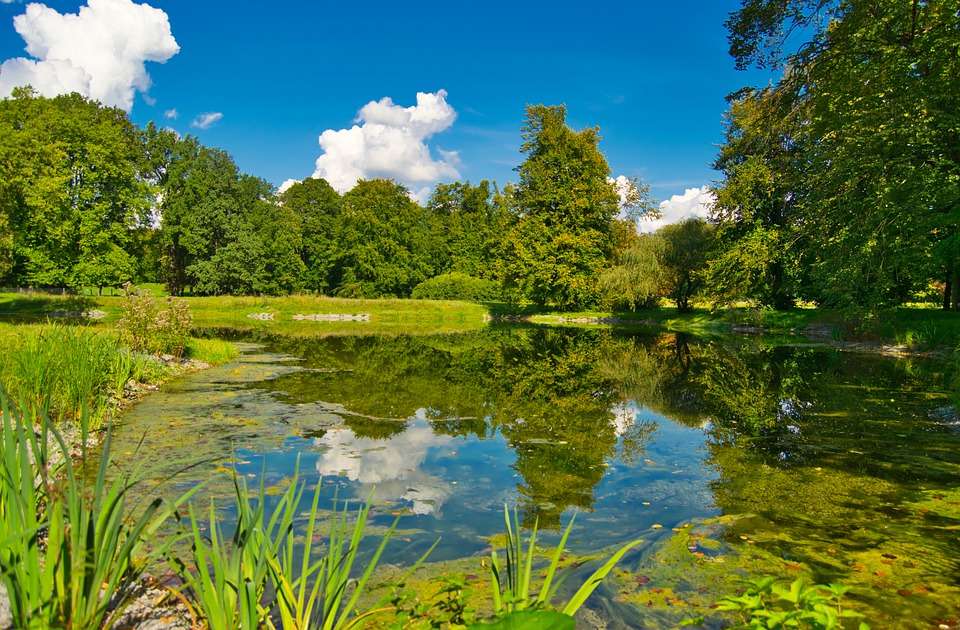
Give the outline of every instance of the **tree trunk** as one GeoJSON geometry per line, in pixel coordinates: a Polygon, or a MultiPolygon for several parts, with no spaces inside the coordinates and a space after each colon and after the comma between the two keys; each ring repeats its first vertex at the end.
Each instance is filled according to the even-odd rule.
{"type": "Polygon", "coordinates": [[[957,311],[960,306],[960,269],[955,267],[952,271],[951,284],[951,289],[956,288],[959,290],[951,290],[951,297],[950,302],[951,310],[957,311]]]}
{"type": "Polygon", "coordinates": [[[943,298],[942,306],[943,310],[949,311],[951,309],[952,299],[952,279],[950,274],[948,273],[944,283],[943,298]]]}

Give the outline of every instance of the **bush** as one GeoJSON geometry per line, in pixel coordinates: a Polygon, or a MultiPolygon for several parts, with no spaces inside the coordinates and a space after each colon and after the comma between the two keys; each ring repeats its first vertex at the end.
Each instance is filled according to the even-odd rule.
{"type": "Polygon", "coordinates": [[[456,300],[481,301],[494,301],[500,299],[501,295],[498,284],[493,281],[477,278],[458,272],[453,272],[439,275],[420,283],[413,289],[412,298],[419,299],[456,300]]]}
{"type": "Polygon", "coordinates": [[[180,358],[188,342],[192,319],[186,302],[170,297],[166,298],[162,308],[154,298],[129,291],[123,310],[123,314],[117,325],[121,335],[121,339],[132,351],[156,354],[170,354],[180,358]]]}

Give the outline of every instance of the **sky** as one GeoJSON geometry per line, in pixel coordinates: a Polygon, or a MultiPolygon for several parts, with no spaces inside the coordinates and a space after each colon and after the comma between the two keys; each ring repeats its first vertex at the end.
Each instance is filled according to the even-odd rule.
{"type": "Polygon", "coordinates": [[[439,181],[492,179],[502,184],[515,180],[524,110],[527,104],[566,104],[571,127],[599,126],[612,176],[639,177],[664,204],[664,222],[702,212],[710,197],[705,188],[719,176],[710,166],[723,135],[724,96],[745,85],[765,84],[770,78],[756,71],[738,72],[727,53],[723,22],[738,0],[677,0],[670,3],[533,1],[344,3],[319,0],[271,3],[170,0],[72,0],[29,4],[16,0],[0,0],[0,98],[26,81],[47,95],[73,90],[127,110],[138,125],[152,120],[231,152],[242,170],[280,185],[289,180],[322,175],[342,190],[361,177],[393,176],[421,198],[439,181]]]}

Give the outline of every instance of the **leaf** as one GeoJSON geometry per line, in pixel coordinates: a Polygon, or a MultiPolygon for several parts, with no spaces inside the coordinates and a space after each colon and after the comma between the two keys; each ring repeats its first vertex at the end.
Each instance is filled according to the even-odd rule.
{"type": "Polygon", "coordinates": [[[575,622],[573,617],[554,611],[536,611],[526,610],[508,614],[492,624],[477,624],[470,626],[470,630],[483,629],[518,630],[575,630],[575,622]]]}

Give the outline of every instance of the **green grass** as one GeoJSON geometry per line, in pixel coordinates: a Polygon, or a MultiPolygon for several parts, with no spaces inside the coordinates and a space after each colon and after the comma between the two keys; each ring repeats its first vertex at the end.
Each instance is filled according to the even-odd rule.
{"type": "MultiPolygon", "coordinates": [[[[644,326],[704,336],[722,335],[734,331],[736,327],[750,327],[771,335],[802,335],[810,328],[839,340],[870,341],[908,346],[913,349],[956,348],[960,345],[960,313],[945,312],[925,305],[911,305],[882,311],[870,318],[848,313],[810,307],[779,311],[751,308],[741,305],[713,311],[702,304],[689,313],[681,313],[665,302],[662,307],[634,312],[584,311],[563,313],[532,305],[401,299],[350,299],[313,296],[253,297],[183,297],[189,306],[196,329],[229,328],[243,330],[262,330],[285,335],[419,334],[454,332],[480,329],[488,318],[523,318],[534,323],[552,325],[571,325],[568,320],[582,318],[613,318],[626,325],[644,326]],[[369,314],[369,322],[328,322],[294,321],[293,314],[369,314]],[[274,318],[269,321],[250,319],[249,314],[270,313],[274,318]]],[[[108,326],[118,319],[123,302],[122,297],[58,296],[39,293],[15,294],[0,294],[0,321],[41,321],[56,312],[78,313],[94,309],[105,311],[107,316],[102,323],[108,326]]]]}
{"type": "MultiPolygon", "coordinates": [[[[74,325],[64,323],[22,324],[0,323],[0,346],[3,350],[3,359],[0,363],[0,391],[19,402],[25,411],[49,416],[59,422],[78,422],[81,409],[88,411],[90,424],[95,428],[106,419],[118,400],[122,398],[127,381],[157,384],[170,377],[175,370],[146,355],[132,352],[121,344],[118,332],[112,328],[100,326],[74,325]]],[[[234,359],[239,353],[234,343],[216,339],[189,339],[186,356],[211,364],[221,364],[234,359]]]]}
{"type": "MultiPolygon", "coordinates": [[[[182,297],[189,307],[195,328],[227,328],[270,331],[276,333],[292,335],[367,334],[449,332],[480,329],[489,314],[489,308],[480,304],[458,301],[395,299],[352,299],[311,296],[263,297],[182,297]],[[371,321],[359,322],[295,321],[293,316],[299,314],[368,314],[371,321]],[[266,321],[252,319],[249,315],[270,313],[274,319],[266,321]]],[[[107,313],[102,323],[109,325],[118,321],[125,299],[118,296],[56,296],[39,293],[17,294],[0,294],[0,320],[25,321],[43,320],[56,312],[80,313],[94,309],[107,313]]]]}
{"type": "Polygon", "coordinates": [[[0,395],[0,568],[0,580],[6,588],[14,628],[67,628],[91,630],[112,626],[133,597],[133,586],[139,581],[151,556],[157,557],[171,542],[153,546],[146,544],[173,512],[197,490],[190,490],[169,506],[163,507],[159,499],[133,511],[127,499],[131,480],[121,476],[108,483],[106,473],[110,463],[108,436],[95,468],[98,472],[92,480],[84,475],[86,450],[75,464],[69,447],[44,415],[13,409],[0,395]]]}

